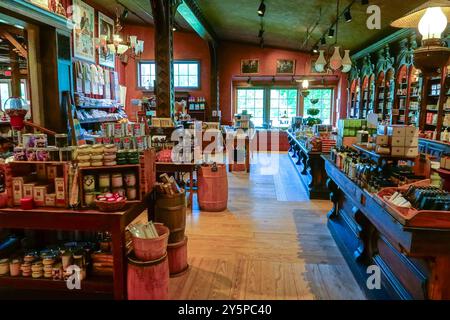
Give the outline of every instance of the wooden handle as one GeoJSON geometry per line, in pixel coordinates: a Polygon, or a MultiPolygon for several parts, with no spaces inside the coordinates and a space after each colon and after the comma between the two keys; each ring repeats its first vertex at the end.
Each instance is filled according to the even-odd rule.
{"type": "Polygon", "coordinates": [[[30,127],[31,127],[49,135],[55,136],[57,133],[53,131],[29,121],[24,121],[25,126],[30,127]]]}

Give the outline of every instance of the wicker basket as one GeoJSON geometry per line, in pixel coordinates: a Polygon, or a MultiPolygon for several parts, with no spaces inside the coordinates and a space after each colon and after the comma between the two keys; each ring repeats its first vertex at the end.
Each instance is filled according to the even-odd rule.
{"type": "Polygon", "coordinates": [[[122,210],[125,206],[127,202],[126,198],[125,200],[112,202],[95,200],[95,203],[99,210],[105,212],[111,212],[118,211],[122,210]]]}

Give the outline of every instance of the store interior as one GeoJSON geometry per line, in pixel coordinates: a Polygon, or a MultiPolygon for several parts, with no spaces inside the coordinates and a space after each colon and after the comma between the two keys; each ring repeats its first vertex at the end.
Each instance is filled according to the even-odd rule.
{"type": "Polygon", "coordinates": [[[450,53],[450,1],[317,0],[311,1],[272,0],[170,0],[1,0],[0,5],[0,299],[205,300],[450,300],[450,53]]]}

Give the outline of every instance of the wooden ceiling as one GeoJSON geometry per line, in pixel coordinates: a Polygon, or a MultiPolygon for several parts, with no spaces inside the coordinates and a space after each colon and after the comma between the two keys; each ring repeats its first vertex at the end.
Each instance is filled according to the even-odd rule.
{"type": "MultiPolygon", "coordinates": [[[[266,8],[264,19],[264,42],[267,46],[306,51],[311,51],[313,46],[329,28],[336,18],[336,0],[265,0],[266,8]],[[322,14],[318,25],[311,34],[308,42],[304,45],[307,34],[307,29],[312,27],[318,19],[320,10],[322,14]]],[[[353,2],[351,9],[352,21],[346,24],[344,17],[340,18],[338,37],[337,41],[339,45],[349,49],[354,53],[359,50],[395,31],[395,29],[389,27],[389,23],[427,1],[423,0],[370,0],[369,5],[378,5],[381,9],[381,30],[368,30],[366,26],[367,15],[366,10],[368,5],[362,5],[360,0],[340,0],[340,11],[353,2]]],[[[260,18],[256,12],[261,0],[196,0],[200,9],[221,40],[228,40],[254,44],[260,44],[258,34],[260,27],[260,18]]],[[[94,3],[106,9],[111,15],[115,15],[115,8],[127,7],[130,12],[127,22],[135,24],[152,24],[153,20],[150,6],[150,0],[116,0],[113,5],[111,0],[90,0],[94,3]]],[[[181,29],[190,29],[179,13],[176,18],[176,22],[181,29]]],[[[334,46],[335,39],[326,38],[328,46],[334,46]]]]}
{"type": "MultiPolygon", "coordinates": [[[[265,0],[266,12],[263,19],[265,27],[264,40],[266,45],[297,50],[311,50],[313,46],[329,28],[336,18],[336,0],[309,0],[305,1],[293,0],[265,0]],[[322,15],[319,24],[312,33],[311,38],[306,47],[302,46],[307,34],[307,29],[312,27],[318,19],[320,10],[322,10],[322,15]]],[[[256,13],[261,0],[198,0],[198,4],[220,38],[258,44],[258,31],[260,27],[260,18],[256,13]]],[[[360,0],[356,0],[351,8],[352,22],[346,23],[344,17],[340,17],[338,36],[338,44],[353,51],[358,50],[395,31],[389,27],[390,22],[401,16],[425,2],[424,0],[370,0],[369,5],[378,5],[381,9],[381,30],[367,30],[366,23],[368,16],[366,12],[368,5],[362,5],[360,0]]],[[[352,2],[352,0],[340,0],[340,13],[352,2]]],[[[326,38],[328,46],[334,44],[334,39],[326,38]]]]}

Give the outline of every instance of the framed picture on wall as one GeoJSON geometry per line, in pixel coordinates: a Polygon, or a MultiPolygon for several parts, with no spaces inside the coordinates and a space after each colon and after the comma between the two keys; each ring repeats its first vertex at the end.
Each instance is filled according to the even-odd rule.
{"type": "Polygon", "coordinates": [[[241,60],[241,74],[255,74],[259,73],[259,59],[245,59],[241,60]]]}
{"type": "MultiPolygon", "coordinates": [[[[114,20],[110,18],[99,12],[98,15],[98,31],[99,39],[106,39],[106,41],[112,41],[114,32],[114,20]]],[[[106,67],[115,68],[115,58],[114,54],[109,51],[106,52],[99,50],[98,54],[99,56],[99,64],[106,67]]]]}
{"type": "Polygon", "coordinates": [[[80,0],[73,0],[73,19],[75,26],[73,31],[74,41],[74,57],[95,63],[95,47],[94,43],[95,17],[95,13],[94,8],[86,4],[80,0]]]}
{"type": "Polygon", "coordinates": [[[278,74],[294,75],[295,73],[295,60],[289,59],[279,59],[278,61],[277,59],[276,72],[278,74]]]}

